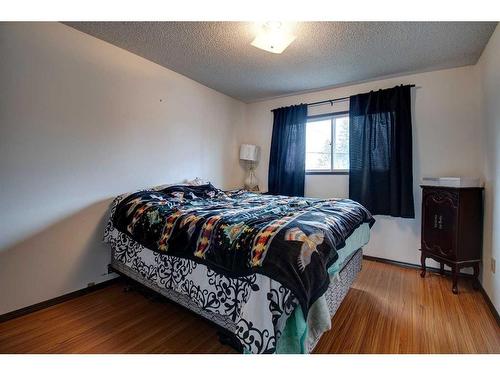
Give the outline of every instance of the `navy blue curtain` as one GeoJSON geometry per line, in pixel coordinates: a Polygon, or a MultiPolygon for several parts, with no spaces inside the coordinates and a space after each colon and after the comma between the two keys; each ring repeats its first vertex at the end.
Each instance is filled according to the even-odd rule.
{"type": "Polygon", "coordinates": [[[305,168],[305,151],[307,112],[307,104],[302,104],[294,106],[279,108],[272,111],[274,116],[270,156],[268,182],[268,190],[270,194],[274,194],[292,196],[304,196],[305,168]]]}
{"type": "Polygon", "coordinates": [[[350,98],[349,150],[350,160],[349,183],[349,198],[359,202],[369,209],[371,213],[406,218],[414,218],[412,158],[411,86],[398,86],[394,88],[352,96],[350,98]]]}

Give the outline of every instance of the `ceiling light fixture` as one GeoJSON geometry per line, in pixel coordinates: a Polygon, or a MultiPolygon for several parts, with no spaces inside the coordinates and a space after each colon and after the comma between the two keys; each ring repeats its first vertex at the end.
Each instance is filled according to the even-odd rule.
{"type": "Polygon", "coordinates": [[[281,53],[295,40],[296,36],[292,34],[287,25],[282,22],[266,22],[262,24],[261,23],[255,39],[252,41],[251,45],[269,52],[277,54],[281,53]]]}

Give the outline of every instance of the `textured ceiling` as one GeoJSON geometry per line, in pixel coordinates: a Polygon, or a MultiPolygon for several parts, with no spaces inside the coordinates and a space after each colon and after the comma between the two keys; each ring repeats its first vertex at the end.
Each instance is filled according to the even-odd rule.
{"type": "Polygon", "coordinates": [[[462,66],[476,63],[495,27],[497,22],[301,22],[294,24],[296,39],[281,55],[268,53],[250,45],[255,35],[255,24],[247,22],[67,22],[70,26],[139,55],[221,92],[247,102],[304,91],[363,81],[385,76],[462,66]]]}

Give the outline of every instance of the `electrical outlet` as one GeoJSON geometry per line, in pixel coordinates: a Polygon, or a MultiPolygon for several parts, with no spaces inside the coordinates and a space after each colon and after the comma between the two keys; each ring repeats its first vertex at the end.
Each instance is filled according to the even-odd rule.
{"type": "Polygon", "coordinates": [[[491,272],[494,273],[496,272],[496,262],[495,258],[492,257],[491,260],[491,272]]]}

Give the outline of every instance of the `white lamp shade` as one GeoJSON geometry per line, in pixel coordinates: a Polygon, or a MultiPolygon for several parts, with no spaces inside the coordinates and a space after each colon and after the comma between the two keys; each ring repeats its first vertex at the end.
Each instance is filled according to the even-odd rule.
{"type": "Polygon", "coordinates": [[[258,146],[249,144],[242,144],[240,147],[240,159],[242,160],[253,161],[257,161],[258,159],[259,150],[258,146]]]}

